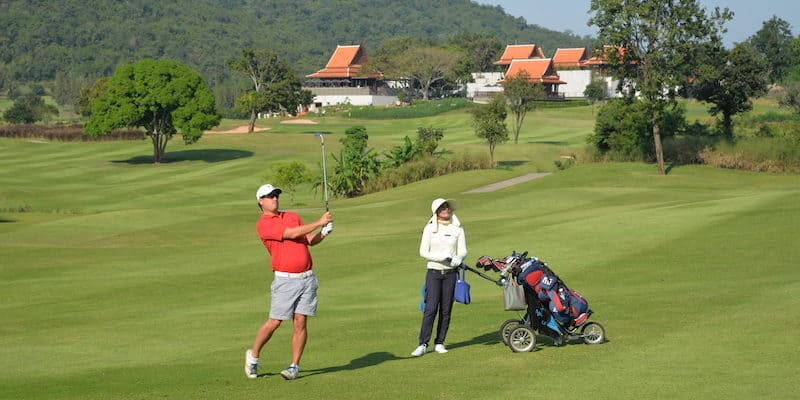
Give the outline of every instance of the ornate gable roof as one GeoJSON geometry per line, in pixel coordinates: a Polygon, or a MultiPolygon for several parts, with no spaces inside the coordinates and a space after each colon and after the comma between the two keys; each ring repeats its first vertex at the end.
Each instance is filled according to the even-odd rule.
{"type": "Polygon", "coordinates": [[[582,65],[588,58],[588,53],[586,48],[558,48],[553,57],[553,62],[555,66],[572,67],[577,67],[582,65]]]}
{"type": "Polygon", "coordinates": [[[611,52],[616,50],[619,57],[623,56],[625,52],[625,48],[617,46],[604,45],[602,50],[596,50],[595,55],[587,59],[584,63],[584,65],[591,66],[602,66],[608,64],[609,56],[611,52]]]}
{"type": "Polygon", "coordinates": [[[495,65],[510,65],[513,59],[521,59],[544,58],[543,50],[535,44],[527,44],[525,45],[507,45],[499,61],[494,62],[495,65]]]}
{"type": "Polygon", "coordinates": [[[362,45],[345,45],[347,46],[338,45],[325,67],[315,73],[305,76],[309,78],[332,78],[377,77],[381,75],[376,73],[368,74],[361,74],[360,71],[362,65],[366,62],[367,58],[366,52],[362,45]]]}
{"type": "Polygon", "coordinates": [[[503,83],[507,77],[513,77],[520,73],[520,71],[525,71],[528,73],[530,82],[535,83],[566,84],[562,81],[556,71],[553,63],[553,59],[543,59],[516,59],[512,60],[504,79],[498,83],[503,83]]]}

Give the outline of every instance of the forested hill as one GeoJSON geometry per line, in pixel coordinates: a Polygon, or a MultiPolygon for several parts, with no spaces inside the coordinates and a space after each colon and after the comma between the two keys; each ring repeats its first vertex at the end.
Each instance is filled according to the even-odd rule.
{"type": "Polygon", "coordinates": [[[176,0],[169,1],[122,0],[8,0],[0,3],[0,83],[43,82],[61,79],[93,78],[110,75],[117,65],[145,58],[170,58],[182,61],[203,74],[212,86],[228,79],[230,73],[224,62],[245,47],[271,50],[290,63],[298,74],[308,74],[323,67],[336,45],[364,43],[368,52],[385,39],[394,36],[411,36],[442,42],[452,35],[469,32],[490,34],[507,44],[535,43],[542,46],[547,56],[551,56],[557,47],[579,47],[592,45],[590,38],[551,31],[505,14],[501,8],[481,5],[465,0],[176,0]]]}

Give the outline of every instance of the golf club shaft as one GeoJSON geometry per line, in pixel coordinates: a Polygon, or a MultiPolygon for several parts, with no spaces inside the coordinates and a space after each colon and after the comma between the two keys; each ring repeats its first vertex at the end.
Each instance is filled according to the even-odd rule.
{"type": "Polygon", "coordinates": [[[323,134],[320,134],[322,154],[322,164],[323,178],[324,196],[325,208],[326,212],[329,211],[329,203],[328,190],[327,177],[326,166],[325,149],[324,138],[323,134]]]}

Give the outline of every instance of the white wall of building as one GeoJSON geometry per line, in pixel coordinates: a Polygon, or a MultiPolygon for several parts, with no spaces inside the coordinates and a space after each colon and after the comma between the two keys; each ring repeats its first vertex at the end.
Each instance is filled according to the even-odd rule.
{"type": "Polygon", "coordinates": [[[467,83],[466,92],[466,97],[470,99],[476,98],[476,92],[503,92],[502,86],[498,85],[498,82],[503,79],[503,72],[480,72],[471,74],[474,82],[467,83]]]}
{"type": "MultiPolygon", "coordinates": [[[[564,70],[558,72],[559,78],[567,84],[559,85],[558,92],[566,98],[585,98],[585,88],[592,80],[593,70],[564,70]]],[[[601,77],[606,83],[607,88],[606,93],[606,98],[617,98],[622,97],[616,90],[618,82],[611,77],[601,77]]]]}
{"type": "Polygon", "coordinates": [[[314,103],[321,103],[323,107],[344,104],[349,104],[359,106],[379,106],[394,105],[398,100],[396,96],[363,95],[322,95],[314,97],[314,103]]]}
{"type": "Polygon", "coordinates": [[[591,83],[592,71],[588,70],[563,70],[558,72],[560,80],[567,83],[558,85],[558,93],[561,94],[566,98],[584,98],[585,96],[584,92],[587,85],[591,83]]]}

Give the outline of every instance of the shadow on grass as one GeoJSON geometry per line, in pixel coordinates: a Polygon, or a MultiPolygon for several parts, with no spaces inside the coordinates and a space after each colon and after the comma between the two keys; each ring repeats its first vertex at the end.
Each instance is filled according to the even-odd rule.
{"type": "MultiPolygon", "coordinates": [[[[185,150],[173,152],[169,152],[165,154],[162,163],[167,163],[187,161],[204,161],[208,163],[223,162],[248,157],[252,157],[254,153],[250,151],[226,149],[200,149],[196,150],[185,150]]],[[[154,159],[152,155],[147,156],[139,156],[124,160],[115,160],[114,163],[141,164],[152,164],[154,159]]]]}
{"type": "Polygon", "coordinates": [[[676,162],[673,162],[665,168],[665,175],[669,175],[672,169],[677,166],[679,165],[681,165],[676,162]]]}
{"type": "Polygon", "coordinates": [[[509,168],[519,166],[527,163],[527,161],[517,160],[510,160],[508,161],[499,161],[497,164],[499,168],[509,168]]]}
{"type": "Polygon", "coordinates": [[[448,344],[446,346],[450,349],[454,349],[462,347],[466,347],[474,345],[494,345],[500,343],[499,331],[494,331],[492,332],[486,333],[465,341],[448,344]]]}
{"type": "Polygon", "coordinates": [[[563,146],[567,146],[569,142],[559,141],[528,141],[527,144],[539,144],[548,145],[563,146]]]}
{"type": "Polygon", "coordinates": [[[12,219],[8,219],[1,217],[0,218],[0,223],[7,223],[16,222],[17,220],[12,219]]]}
{"type": "MultiPolygon", "coordinates": [[[[303,370],[300,377],[309,376],[320,374],[353,370],[375,366],[389,361],[409,359],[418,357],[411,356],[409,350],[409,356],[404,357],[400,357],[388,352],[374,352],[354,359],[346,364],[317,369],[303,370]]],[[[499,343],[498,332],[491,332],[473,338],[468,340],[446,345],[451,349],[476,345],[493,345],[499,343]]]]}
{"type": "Polygon", "coordinates": [[[349,363],[341,365],[317,369],[306,370],[302,370],[300,378],[312,375],[345,371],[354,370],[378,365],[388,361],[399,360],[411,357],[400,357],[388,352],[374,352],[354,359],[349,362],[349,363]]]}

